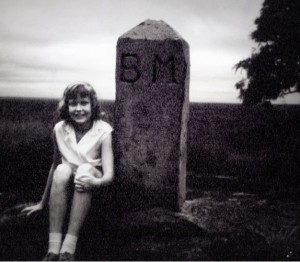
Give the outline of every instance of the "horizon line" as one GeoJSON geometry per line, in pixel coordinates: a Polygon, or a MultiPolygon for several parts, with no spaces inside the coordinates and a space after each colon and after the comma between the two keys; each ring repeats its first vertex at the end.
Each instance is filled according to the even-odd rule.
{"type": "MultiPolygon", "coordinates": [[[[17,96],[1,96],[0,94],[0,100],[10,99],[23,100],[48,100],[59,101],[60,99],[61,98],[49,97],[39,97],[31,96],[33,97],[17,96]]],[[[238,105],[242,105],[242,102],[230,102],[206,101],[189,101],[189,104],[225,104],[238,105]]],[[[275,106],[281,105],[294,106],[300,106],[300,104],[298,103],[279,103],[274,101],[273,103],[271,100],[271,104],[275,106]]],[[[98,99],[98,100],[106,102],[115,102],[115,99],[98,99]]]]}

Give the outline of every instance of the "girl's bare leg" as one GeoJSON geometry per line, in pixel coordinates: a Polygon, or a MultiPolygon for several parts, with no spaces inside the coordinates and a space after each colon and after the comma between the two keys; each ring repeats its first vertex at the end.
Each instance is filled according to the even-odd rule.
{"type": "Polygon", "coordinates": [[[68,234],[75,235],[73,236],[78,236],[81,228],[91,207],[91,202],[92,196],[91,192],[79,192],[75,190],[74,191],[74,192],[71,209],[69,224],[68,229],[68,234]]]}
{"type": "MultiPolygon", "coordinates": [[[[68,247],[68,243],[64,243],[67,241],[64,241],[62,248],[61,253],[67,252],[73,254],[74,254],[76,246],[76,241],[74,244],[74,237],[78,237],[80,231],[87,216],[91,206],[92,194],[90,191],[83,192],[79,192],[75,189],[74,192],[71,209],[67,237],[69,236],[73,238],[73,242],[72,247],[68,247]]],[[[101,177],[101,172],[94,167],[88,164],[84,164],[77,169],[77,175],[80,175],[82,173],[88,174],[92,176],[101,177]]]]}
{"type": "Polygon", "coordinates": [[[67,190],[70,183],[73,178],[71,169],[68,165],[61,164],[57,166],[57,167],[54,173],[50,196],[49,213],[50,233],[62,233],[63,225],[67,210],[68,194],[67,190]]]}
{"type": "Polygon", "coordinates": [[[60,250],[62,239],[62,235],[63,223],[65,218],[67,207],[67,189],[72,177],[72,171],[70,167],[66,165],[62,164],[58,165],[53,175],[53,179],[51,187],[50,195],[49,212],[49,222],[50,226],[49,235],[49,240],[48,253],[44,259],[44,260],[48,260],[57,259],[58,254],[60,250]]]}

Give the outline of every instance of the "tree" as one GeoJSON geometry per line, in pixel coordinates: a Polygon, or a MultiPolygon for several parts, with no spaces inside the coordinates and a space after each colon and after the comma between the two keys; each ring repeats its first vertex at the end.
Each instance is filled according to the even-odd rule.
{"type": "Polygon", "coordinates": [[[253,52],[249,58],[241,61],[235,65],[236,70],[240,69],[246,71],[246,77],[234,85],[240,92],[239,96],[243,101],[243,105],[253,105],[266,100],[275,99],[282,96],[300,91],[300,0],[265,0],[260,12],[260,16],[254,21],[258,28],[251,34],[251,38],[257,43],[257,47],[253,52]]]}

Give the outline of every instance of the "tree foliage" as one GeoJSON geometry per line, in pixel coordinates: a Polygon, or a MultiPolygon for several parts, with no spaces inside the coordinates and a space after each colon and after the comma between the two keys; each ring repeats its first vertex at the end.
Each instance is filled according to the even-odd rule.
{"type": "Polygon", "coordinates": [[[259,17],[254,21],[258,28],[251,34],[251,38],[257,43],[257,47],[253,52],[249,58],[241,61],[235,65],[236,70],[241,69],[246,71],[246,78],[238,82],[235,86],[240,92],[240,97],[243,101],[243,105],[253,105],[266,100],[275,99],[284,95],[300,91],[299,83],[300,79],[300,0],[265,0],[262,7],[259,17]]]}

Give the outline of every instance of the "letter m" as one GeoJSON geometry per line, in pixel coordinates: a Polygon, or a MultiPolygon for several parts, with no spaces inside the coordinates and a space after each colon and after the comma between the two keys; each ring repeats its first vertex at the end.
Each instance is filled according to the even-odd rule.
{"type": "Polygon", "coordinates": [[[152,83],[154,83],[158,81],[162,83],[177,83],[175,76],[175,60],[174,55],[169,56],[166,60],[163,60],[157,55],[156,54],[154,59],[153,66],[153,72],[152,83]]]}

